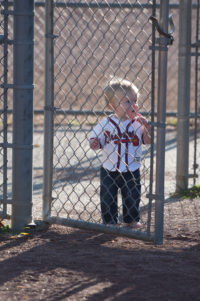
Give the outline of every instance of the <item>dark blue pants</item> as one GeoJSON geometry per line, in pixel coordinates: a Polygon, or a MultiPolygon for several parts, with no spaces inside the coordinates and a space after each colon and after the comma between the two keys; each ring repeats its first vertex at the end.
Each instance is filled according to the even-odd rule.
{"type": "Polygon", "coordinates": [[[101,166],[100,175],[100,189],[101,211],[102,215],[103,223],[108,224],[116,224],[118,221],[118,192],[119,188],[121,191],[123,206],[123,220],[125,223],[129,223],[140,220],[139,211],[140,198],[141,194],[140,173],[139,169],[133,172],[130,171],[121,173],[117,171],[112,172],[105,169],[101,166]]]}

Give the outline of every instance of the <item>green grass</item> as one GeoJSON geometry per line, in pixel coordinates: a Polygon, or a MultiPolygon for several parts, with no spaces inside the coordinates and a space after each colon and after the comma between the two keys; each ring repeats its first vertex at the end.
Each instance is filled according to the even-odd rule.
{"type": "Polygon", "coordinates": [[[176,192],[172,195],[175,197],[179,197],[184,199],[188,199],[188,198],[192,199],[196,198],[200,198],[200,184],[195,186],[194,186],[185,190],[178,192],[176,192]]]}
{"type": "Polygon", "coordinates": [[[178,122],[178,120],[175,116],[174,118],[167,118],[166,121],[167,125],[176,126],[177,126],[178,122]]]}
{"type": "Polygon", "coordinates": [[[30,227],[25,227],[23,232],[19,231],[17,232],[12,230],[10,225],[6,225],[4,221],[2,220],[0,220],[0,238],[1,236],[4,237],[13,239],[16,238],[23,237],[30,234],[30,227]]]}
{"type": "Polygon", "coordinates": [[[9,225],[5,225],[4,223],[0,221],[0,234],[7,234],[12,232],[12,231],[9,225]]]}

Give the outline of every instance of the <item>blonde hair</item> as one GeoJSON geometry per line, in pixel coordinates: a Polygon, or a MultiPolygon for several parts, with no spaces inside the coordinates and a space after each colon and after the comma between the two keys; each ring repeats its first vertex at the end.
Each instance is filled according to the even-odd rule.
{"type": "Polygon", "coordinates": [[[112,78],[107,84],[104,89],[104,97],[107,105],[114,102],[116,99],[116,93],[117,91],[121,91],[124,93],[128,93],[126,92],[130,91],[134,92],[137,96],[138,97],[139,95],[138,88],[131,82],[127,80],[118,78],[112,78]]]}

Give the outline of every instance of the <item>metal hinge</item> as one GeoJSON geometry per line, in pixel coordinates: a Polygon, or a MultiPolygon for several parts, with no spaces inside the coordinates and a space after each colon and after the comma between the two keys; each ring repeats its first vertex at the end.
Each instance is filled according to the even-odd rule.
{"type": "Polygon", "coordinates": [[[151,193],[153,194],[148,193],[150,194],[146,194],[146,197],[152,200],[163,200],[164,199],[164,195],[155,194],[151,193]]]}
{"type": "Polygon", "coordinates": [[[191,56],[200,56],[199,49],[198,49],[200,46],[200,40],[195,41],[197,42],[191,44],[192,49],[193,48],[197,48],[196,52],[191,52],[191,56]]]}
{"type": "Polygon", "coordinates": [[[11,199],[0,199],[0,203],[3,204],[13,204],[13,200],[11,199]]]}
{"type": "Polygon", "coordinates": [[[3,9],[5,10],[1,10],[1,14],[4,15],[8,15],[23,16],[34,16],[34,12],[24,11],[19,11],[11,10],[3,9]]]}
{"type": "Polygon", "coordinates": [[[200,40],[197,40],[195,43],[191,44],[191,47],[200,47],[200,40]]]}
{"type": "Polygon", "coordinates": [[[44,105],[44,110],[47,111],[56,112],[54,111],[59,110],[59,108],[49,105],[45,106],[44,105]]]}
{"type": "MultiPolygon", "coordinates": [[[[152,16],[151,15],[149,19],[155,26],[155,27],[161,36],[161,37],[156,39],[156,43],[162,46],[172,45],[174,40],[173,34],[175,30],[175,28],[174,23],[172,17],[172,13],[168,18],[171,29],[169,33],[164,32],[164,31],[161,27],[156,17],[152,16]]],[[[157,49],[155,50],[159,49],[159,46],[158,46],[154,48],[157,49]]],[[[149,47],[152,48],[152,47],[153,46],[149,47]]]]}
{"type": "Polygon", "coordinates": [[[16,144],[13,143],[0,143],[0,147],[4,148],[5,149],[10,148],[14,149],[27,150],[33,149],[33,145],[16,144]]]}

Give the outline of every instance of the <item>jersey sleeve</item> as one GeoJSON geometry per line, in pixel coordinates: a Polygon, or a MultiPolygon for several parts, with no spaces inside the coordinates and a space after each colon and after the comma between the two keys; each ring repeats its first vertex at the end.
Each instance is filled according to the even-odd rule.
{"type": "Polygon", "coordinates": [[[90,137],[90,139],[94,138],[98,138],[100,139],[100,143],[102,147],[105,143],[105,138],[104,133],[106,122],[106,120],[104,119],[94,127],[90,133],[89,139],[90,137]]]}

